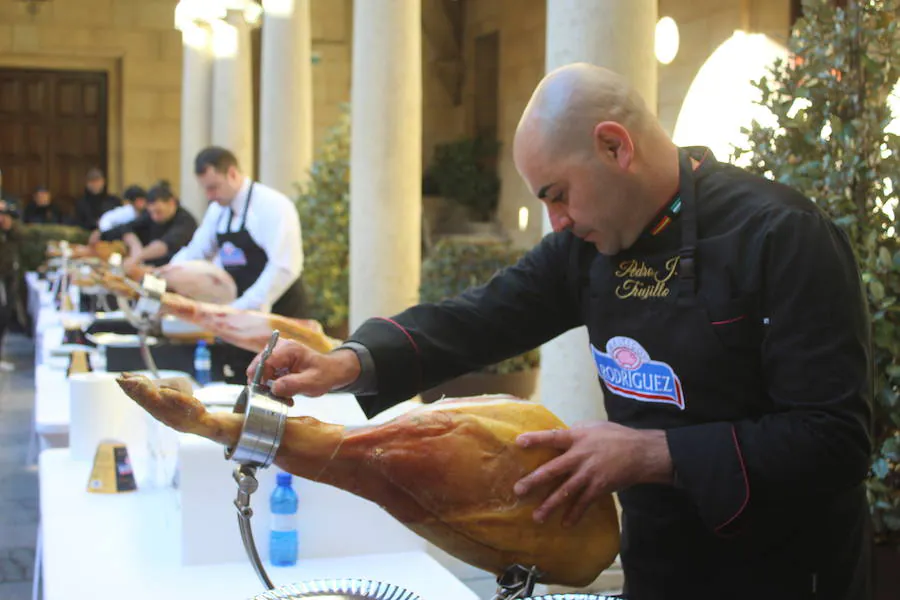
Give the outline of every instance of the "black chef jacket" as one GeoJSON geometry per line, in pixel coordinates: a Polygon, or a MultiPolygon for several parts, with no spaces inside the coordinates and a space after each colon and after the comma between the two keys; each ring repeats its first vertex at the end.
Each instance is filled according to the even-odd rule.
{"type": "Polygon", "coordinates": [[[187,211],[181,207],[178,207],[172,218],[164,223],[157,223],[145,212],[131,222],[115,227],[101,234],[101,239],[108,241],[122,239],[126,233],[134,233],[145,247],[155,240],[163,241],[167,246],[167,254],[159,258],[146,261],[147,265],[158,266],[167,264],[174,254],[189,243],[197,227],[196,219],[187,211]]]}
{"type": "Polygon", "coordinates": [[[694,172],[683,149],[679,198],[685,209],[657,236],[648,235],[615,256],[605,256],[569,232],[549,234],[520,261],[483,286],[440,304],[415,306],[389,319],[370,319],[349,340],[365,346],[374,362],[378,393],[357,396],[368,416],[448,379],[531,349],[578,325],[587,326],[609,420],[637,428],[665,429],[676,476],[674,485],[645,484],[618,491],[623,510],[621,555],[628,597],[635,600],[731,598],[866,598],[869,591],[869,516],[863,484],[870,454],[871,382],[868,316],[857,265],[845,235],[811,202],[792,189],[720,163],[705,149],[691,148],[690,153],[702,163],[694,172]]]}

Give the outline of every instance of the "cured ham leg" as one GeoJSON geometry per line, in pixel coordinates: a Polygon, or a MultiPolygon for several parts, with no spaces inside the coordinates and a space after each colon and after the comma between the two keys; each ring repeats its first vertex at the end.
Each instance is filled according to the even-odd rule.
{"type": "Polygon", "coordinates": [[[166,289],[172,292],[194,300],[216,304],[229,304],[237,298],[237,287],[232,277],[223,269],[208,261],[202,260],[197,260],[173,264],[169,264],[159,268],[145,265],[134,265],[129,267],[126,273],[130,279],[140,282],[144,275],[149,273],[166,281],[166,289]]]}
{"type": "MultiPolygon", "coordinates": [[[[576,527],[562,527],[562,511],[557,511],[543,524],[534,523],[532,514],[549,492],[548,488],[519,499],[512,490],[516,481],[559,454],[556,450],[518,447],[514,439],[523,432],[566,427],[542,405],[503,395],[444,400],[418,408],[382,425],[353,428],[324,423],[310,417],[289,417],[274,464],[297,476],[338,487],[378,504],[408,528],[450,554],[474,566],[499,574],[513,564],[535,566],[544,573],[541,582],[584,587],[612,563],[619,549],[618,517],[611,495],[592,505],[576,527]]],[[[203,436],[226,446],[237,444],[244,415],[228,413],[209,413],[197,399],[173,389],[160,388],[144,376],[124,374],[117,380],[125,393],[163,423],[179,431],[203,436]]]]}
{"type": "MultiPolygon", "coordinates": [[[[127,247],[122,241],[100,241],[92,246],[90,245],[70,244],[70,258],[76,259],[81,258],[98,258],[102,261],[108,261],[112,254],[117,253],[124,257],[127,256],[127,247]]],[[[62,251],[58,242],[54,241],[48,244],[46,253],[48,257],[55,257],[62,256],[62,251]]]]}
{"type": "MultiPolygon", "coordinates": [[[[237,309],[230,306],[199,302],[171,292],[162,294],[162,312],[192,323],[236,346],[254,352],[261,352],[268,342],[273,330],[278,329],[282,337],[297,341],[320,352],[328,352],[338,345],[337,341],[326,335],[318,321],[295,319],[256,311],[237,309]]],[[[115,294],[134,299],[138,297],[134,283],[112,273],[103,273],[101,284],[115,294]]]]}
{"type": "Polygon", "coordinates": [[[167,294],[163,298],[163,308],[166,313],[195,324],[212,333],[229,343],[247,350],[259,352],[265,348],[274,330],[279,330],[281,337],[297,341],[320,352],[329,352],[340,343],[325,334],[319,322],[312,320],[295,319],[263,312],[237,309],[229,306],[197,302],[176,294],[167,294]]]}

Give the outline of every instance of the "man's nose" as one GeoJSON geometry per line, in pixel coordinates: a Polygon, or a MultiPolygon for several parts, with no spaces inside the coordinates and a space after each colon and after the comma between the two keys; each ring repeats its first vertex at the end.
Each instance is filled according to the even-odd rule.
{"type": "Polygon", "coordinates": [[[547,207],[549,219],[554,232],[559,232],[570,228],[573,224],[564,207],[556,205],[551,205],[547,207]]]}

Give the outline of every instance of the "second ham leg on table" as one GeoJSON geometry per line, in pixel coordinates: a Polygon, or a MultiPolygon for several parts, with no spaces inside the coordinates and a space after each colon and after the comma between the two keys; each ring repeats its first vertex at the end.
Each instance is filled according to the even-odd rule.
{"type": "Polygon", "coordinates": [[[292,319],[278,315],[254,311],[237,309],[229,306],[197,302],[175,294],[168,294],[163,295],[163,308],[166,313],[195,324],[212,333],[229,343],[244,349],[255,352],[262,351],[270,339],[273,330],[278,329],[282,338],[298,341],[320,352],[328,352],[334,347],[335,342],[323,334],[321,327],[316,321],[292,319]]]}

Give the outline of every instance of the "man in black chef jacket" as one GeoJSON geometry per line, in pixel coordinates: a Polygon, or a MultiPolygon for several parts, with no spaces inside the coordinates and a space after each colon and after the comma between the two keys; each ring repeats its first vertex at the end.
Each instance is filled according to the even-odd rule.
{"type": "Polygon", "coordinates": [[[441,305],[418,305],[390,318],[367,320],[341,349],[322,356],[293,343],[281,343],[266,366],[276,394],[316,394],[339,389],[353,391],[369,416],[442,381],[529,350],[579,325],[586,325],[609,420],[570,430],[524,434],[519,444],[560,448],[564,453],[519,481],[514,491],[521,494],[541,484],[559,482],[535,516],[540,521],[552,510],[565,511],[573,523],[598,495],[616,491],[623,509],[621,555],[628,597],[634,600],[687,599],[861,599],[870,597],[870,522],[864,486],[870,455],[871,390],[868,317],[858,269],[846,236],[809,200],[794,190],[719,162],[706,148],[676,148],[628,82],[604,69],[577,63],[548,74],[536,90],[515,133],[514,159],[525,182],[546,205],[554,231],[517,263],[485,284],[441,305]]]}
{"type": "Polygon", "coordinates": [[[197,227],[196,219],[181,206],[175,195],[166,183],[154,185],[147,193],[146,212],[137,216],[133,221],[112,228],[100,234],[100,238],[105,241],[120,240],[124,241],[128,247],[128,257],[125,264],[144,264],[155,266],[167,264],[178,251],[189,243],[197,227]]]}

